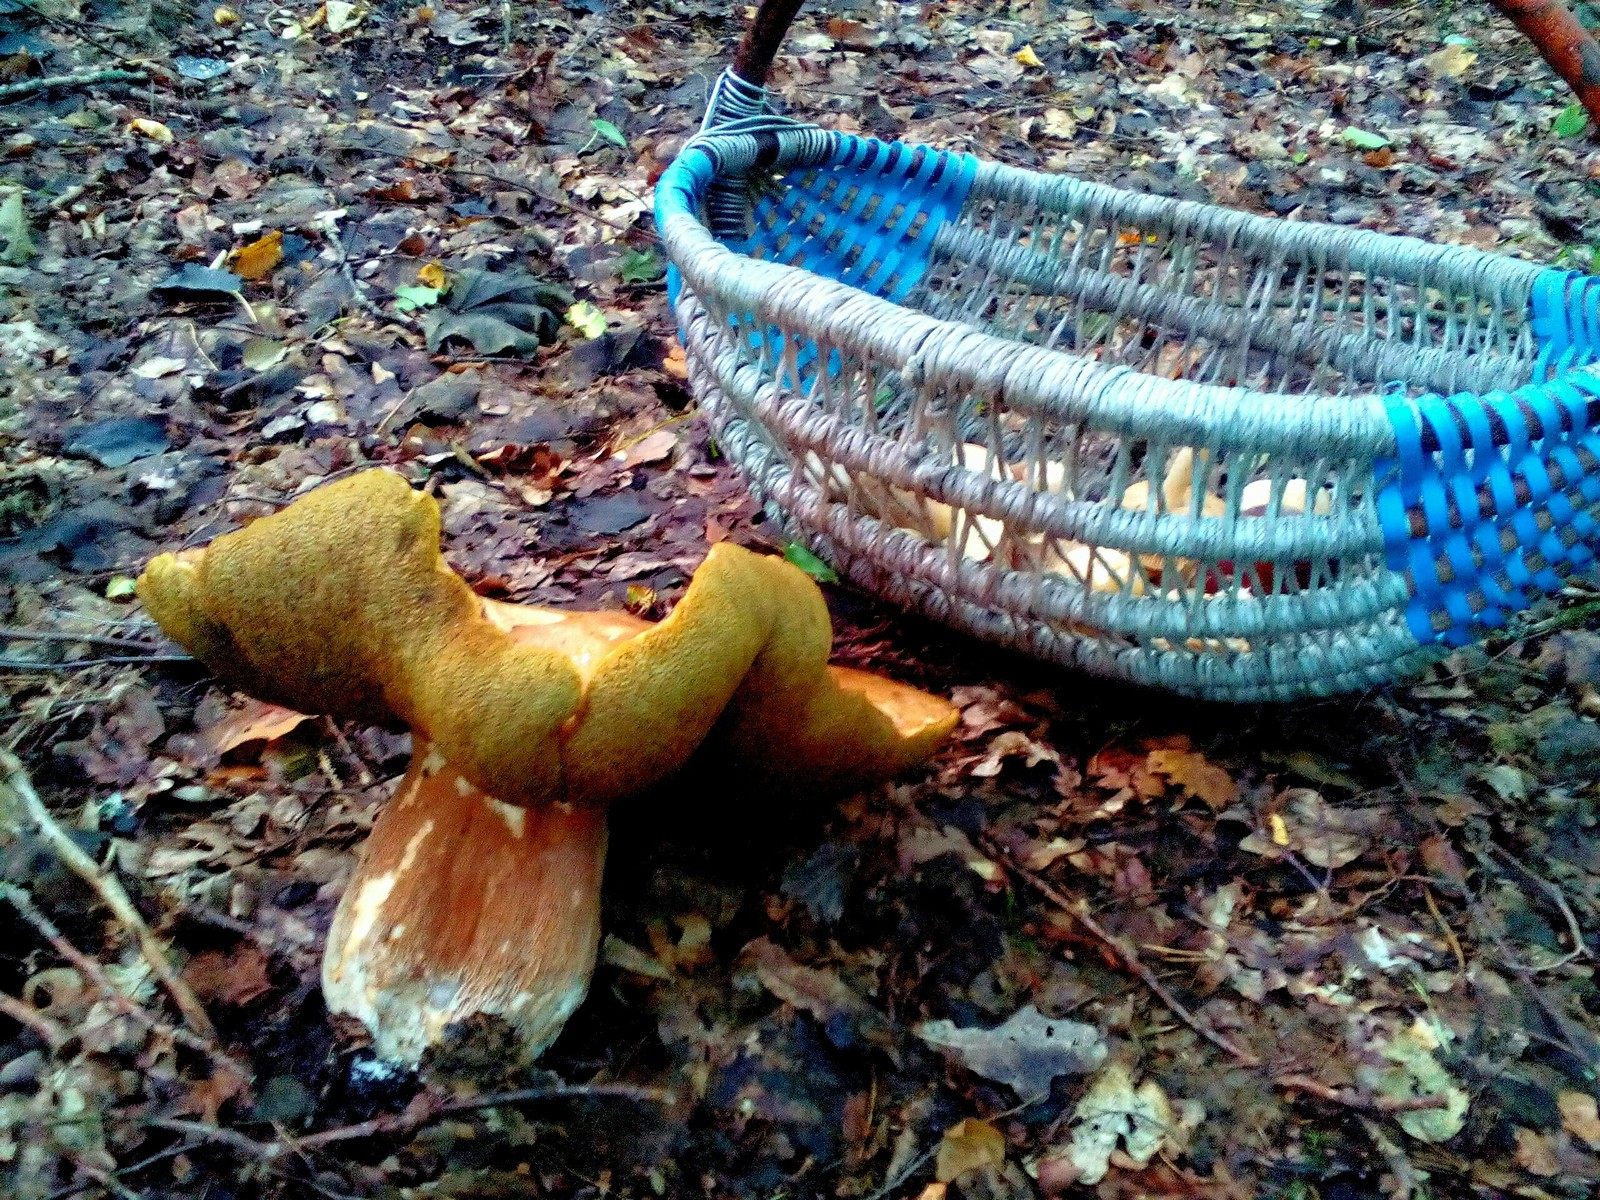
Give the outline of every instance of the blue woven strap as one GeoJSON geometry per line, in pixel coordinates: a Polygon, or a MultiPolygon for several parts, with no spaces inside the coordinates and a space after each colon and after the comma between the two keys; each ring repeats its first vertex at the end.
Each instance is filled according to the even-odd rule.
{"type": "MultiPolygon", "coordinates": [[[[902,302],[925,275],[939,229],[960,214],[976,174],[978,159],[968,155],[843,134],[832,134],[830,156],[818,164],[791,170],[755,201],[752,231],[748,237],[724,242],[736,252],[805,269],[895,303],[902,302]]],[[[673,210],[694,212],[716,172],[712,157],[703,150],[691,147],[662,176],[655,196],[658,218],[673,210]]],[[[775,326],[749,334],[752,349],[782,361],[787,336],[775,326]]],[[[802,390],[814,381],[817,348],[808,339],[798,339],[793,349],[802,390]]],[[[675,300],[680,281],[675,271],[669,271],[669,295],[675,300]]],[[[838,371],[838,355],[831,355],[829,372],[838,371]]]]}
{"type": "Polygon", "coordinates": [[[1600,502],[1600,420],[1600,373],[1573,370],[1600,357],[1600,280],[1552,269],[1535,279],[1529,317],[1540,347],[1534,382],[1514,392],[1390,398],[1387,406],[1396,434],[1395,458],[1375,464],[1376,505],[1390,569],[1407,573],[1413,594],[1406,612],[1407,624],[1420,643],[1465,644],[1560,587],[1565,575],[1594,561],[1600,529],[1594,514],[1600,502]]]}

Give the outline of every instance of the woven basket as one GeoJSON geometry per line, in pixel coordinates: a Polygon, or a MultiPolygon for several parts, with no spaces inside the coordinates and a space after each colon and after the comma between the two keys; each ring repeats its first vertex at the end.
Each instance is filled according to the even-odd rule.
{"type": "Polygon", "coordinates": [[[1347,228],[1274,219],[985,163],[966,155],[846,135],[773,117],[762,89],[731,71],[718,82],[704,127],[661,178],[655,203],[692,385],[722,448],[784,528],[865,589],[980,636],[1095,673],[1225,701],[1279,700],[1358,689],[1390,679],[1498,626],[1592,559],[1600,507],[1600,377],[1587,367],[1600,344],[1600,282],[1503,256],[1347,228]]]}

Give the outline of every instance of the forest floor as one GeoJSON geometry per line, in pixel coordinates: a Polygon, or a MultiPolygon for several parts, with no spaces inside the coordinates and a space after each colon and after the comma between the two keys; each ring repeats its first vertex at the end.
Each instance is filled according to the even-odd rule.
{"type": "MultiPolygon", "coordinates": [[[[743,14],[719,2],[298,3],[0,0],[0,340],[10,398],[0,416],[0,704],[13,770],[0,830],[0,1193],[10,1197],[501,1196],[1161,1197],[1592,1196],[1600,1185],[1600,843],[1599,592],[1582,581],[1503,641],[1461,653],[1410,685],[1321,703],[1225,710],[1027,664],[830,586],[842,657],[955,697],[958,734],[927,770],[868,794],[775,811],[759,797],[690,798],[675,818],[623,808],[614,823],[601,960],[587,1001],[533,1071],[477,1035],[441,1052],[422,1077],[387,1071],[322,1008],[317,965],[330,914],[367,828],[405,761],[405,738],[247,703],[180,658],[132,598],[131,579],[158,549],[199,545],[365,463],[393,466],[441,500],[449,559],[481,592],[521,600],[665,612],[712,541],[781,549],[693,411],[648,210],[652,184],[696,121],[743,14]],[[180,1013],[127,930],[54,852],[22,800],[29,778],[58,821],[132,896],[208,1016],[180,1013]],[[463,336],[429,351],[420,327],[472,270],[560,284],[589,309],[453,315],[463,336]],[[1090,1074],[1057,1073],[1028,1010],[1087,1024],[1106,1061],[1090,1074]],[[99,77],[30,91],[27,80],[85,72],[99,77]],[[1012,1058],[984,1031],[1015,1018],[1012,1058]]],[[[1558,119],[1570,99],[1509,27],[1478,5],[1036,3],[840,4],[801,18],[775,79],[791,111],[834,125],[1126,186],[1589,267],[1600,239],[1600,153],[1558,119]]]]}

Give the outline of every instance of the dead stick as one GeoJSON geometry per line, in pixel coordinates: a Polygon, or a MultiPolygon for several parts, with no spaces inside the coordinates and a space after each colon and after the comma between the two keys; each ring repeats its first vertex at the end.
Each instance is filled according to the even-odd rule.
{"type": "Polygon", "coordinates": [[[30,1003],[0,991],[0,1013],[31,1029],[45,1041],[52,1051],[73,1037],[60,1023],[42,1013],[30,1003]]]}
{"type": "Polygon", "coordinates": [[[12,640],[45,641],[77,643],[129,650],[156,649],[151,643],[131,638],[57,630],[33,630],[0,625],[0,641],[12,640]]]}
{"type": "Polygon", "coordinates": [[[0,771],[57,857],[91,886],[123,927],[132,934],[153,972],[172,997],[188,1024],[207,1042],[215,1042],[216,1031],[202,1004],[173,967],[162,943],[137,911],[120,881],[102,869],[71,837],[54,818],[35,791],[21,762],[12,754],[0,750],[0,771]]]}
{"type": "Polygon", "coordinates": [[[1202,1021],[1169,990],[1142,961],[1133,947],[1116,938],[1088,913],[1086,901],[1070,897],[1022,866],[996,842],[983,835],[980,840],[1010,871],[1075,919],[1086,931],[1108,948],[1125,967],[1134,974],[1183,1022],[1243,1066],[1258,1067],[1262,1064],[1260,1059],[1202,1021]]]}
{"type": "Polygon", "coordinates": [[[659,1089],[623,1084],[564,1084],[510,1091],[454,1101],[443,1101],[431,1093],[422,1092],[400,1112],[294,1139],[266,1143],[235,1131],[199,1122],[170,1118],[147,1118],[145,1124],[228,1145],[268,1162],[293,1154],[299,1154],[342,1142],[377,1136],[403,1136],[417,1131],[440,1117],[485,1109],[563,1097],[600,1097],[659,1103],[669,1103],[671,1095],[659,1089]]]}
{"type": "Polygon", "coordinates": [[[60,930],[32,901],[26,892],[12,885],[0,883],[0,897],[8,901],[41,934],[57,953],[84,974],[121,1012],[154,1033],[170,1038],[208,1057],[219,1067],[248,1079],[250,1071],[227,1055],[213,1043],[184,1028],[169,1025],[133,1001],[108,976],[103,965],[67,940],[60,930]]]}
{"type": "Polygon", "coordinates": [[[1384,1113],[1394,1113],[1427,1110],[1444,1107],[1449,1103],[1444,1095],[1401,1097],[1369,1095],[1349,1089],[1337,1088],[1302,1074],[1287,1074],[1276,1077],[1274,1082],[1283,1087],[1301,1091],[1356,1110],[1384,1113]]]}
{"type": "Polygon", "coordinates": [[[87,86],[104,82],[137,81],[147,78],[147,72],[112,68],[101,70],[32,78],[0,87],[0,103],[42,90],[67,87],[87,86]]]}

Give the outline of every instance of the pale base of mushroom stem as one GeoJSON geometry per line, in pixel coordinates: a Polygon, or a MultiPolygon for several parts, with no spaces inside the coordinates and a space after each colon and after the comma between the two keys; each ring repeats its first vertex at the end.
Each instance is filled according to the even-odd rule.
{"type": "Polygon", "coordinates": [[[392,801],[380,813],[335,915],[323,963],[323,990],[329,1011],[358,1017],[372,1034],[379,1058],[415,1065],[449,1025],[484,1013],[510,1024],[532,1059],[551,1043],[585,996],[598,949],[600,888],[606,844],[605,811],[598,807],[550,804],[527,808],[502,803],[470,784],[420,738],[410,767],[392,801]]]}

